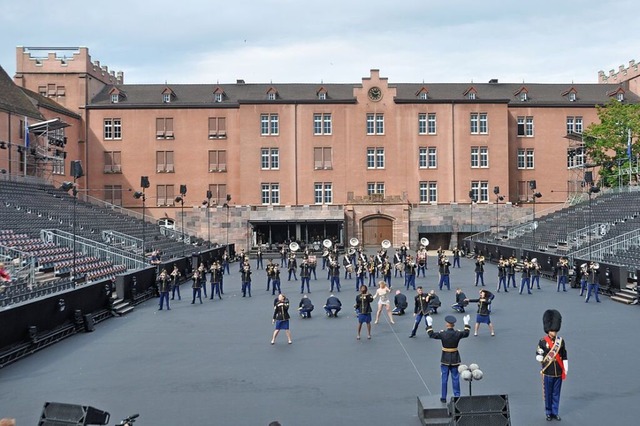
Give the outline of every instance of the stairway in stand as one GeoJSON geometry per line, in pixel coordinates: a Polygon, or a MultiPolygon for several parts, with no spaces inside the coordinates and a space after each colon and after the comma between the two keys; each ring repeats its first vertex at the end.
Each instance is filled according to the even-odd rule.
{"type": "Polygon", "coordinates": [[[132,311],[134,307],[130,302],[122,299],[114,299],[112,306],[112,313],[116,316],[122,316],[132,311]]]}
{"type": "Polygon", "coordinates": [[[621,303],[628,304],[638,304],[638,298],[637,285],[631,284],[627,284],[626,287],[615,293],[611,298],[611,299],[621,303]]]}

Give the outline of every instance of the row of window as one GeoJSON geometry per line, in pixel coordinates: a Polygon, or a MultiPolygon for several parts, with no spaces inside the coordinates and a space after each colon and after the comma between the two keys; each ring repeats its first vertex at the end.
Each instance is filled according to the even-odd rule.
{"type": "MultiPolygon", "coordinates": [[[[261,159],[260,166],[262,170],[280,170],[280,148],[261,148],[261,159]]],[[[319,147],[314,149],[314,169],[319,170],[328,170],[333,168],[332,147],[319,147]]],[[[227,152],[223,150],[210,150],[208,154],[208,172],[227,172],[227,152]]],[[[174,151],[156,151],[156,173],[175,173],[174,151]]],[[[438,164],[436,147],[419,147],[418,166],[421,169],[435,169],[438,164]]],[[[367,148],[366,165],[367,169],[385,169],[385,149],[380,147],[367,148]]],[[[122,173],[121,151],[110,151],[104,153],[104,173],[122,173]]],[[[471,147],[471,168],[489,168],[489,154],[488,147],[471,147]]],[[[535,169],[535,151],[531,148],[522,148],[517,150],[517,169],[535,169]]],[[[567,167],[571,168],[583,165],[586,158],[584,148],[578,147],[567,151],[567,167]]]]}
{"type": "MultiPolygon", "coordinates": [[[[279,114],[260,114],[260,132],[262,136],[276,136],[280,134],[279,114]]],[[[313,135],[332,135],[332,113],[318,113],[313,115],[313,135]]],[[[437,135],[437,118],[435,113],[418,113],[418,135],[437,135]]],[[[227,138],[226,117],[209,117],[208,122],[208,139],[222,139],[227,138]]],[[[384,114],[370,113],[366,115],[366,135],[385,135],[385,130],[384,114]]],[[[105,140],[122,140],[122,120],[118,118],[105,118],[104,123],[103,135],[105,140]]],[[[470,113],[470,134],[489,134],[488,113],[470,113]]],[[[156,139],[174,139],[174,131],[173,118],[156,118],[156,139]]],[[[534,118],[530,116],[518,116],[517,121],[517,137],[534,137],[534,118]]],[[[567,133],[582,133],[582,117],[569,116],[567,120],[567,133]]]]}

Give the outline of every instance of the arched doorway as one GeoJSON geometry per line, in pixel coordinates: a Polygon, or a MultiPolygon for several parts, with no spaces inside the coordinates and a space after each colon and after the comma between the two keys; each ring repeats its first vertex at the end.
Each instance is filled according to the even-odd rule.
{"type": "Polygon", "coordinates": [[[393,222],[391,218],[376,216],[378,217],[373,217],[363,220],[362,225],[363,245],[368,246],[379,246],[383,240],[389,240],[393,245],[393,222]]]}

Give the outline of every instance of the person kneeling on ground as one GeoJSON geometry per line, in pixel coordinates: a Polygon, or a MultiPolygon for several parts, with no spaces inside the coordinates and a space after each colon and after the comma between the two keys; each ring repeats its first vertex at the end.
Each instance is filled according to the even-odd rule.
{"type": "Polygon", "coordinates": [[[469,304],[466,300],[466,296],[464,292],[462,292],[461,288],[457,288],[456,291],[456,303],[452,305],[453,309],[458,312],[463,313],[465,312],[465,307],[469,304]]]}
{"type": "Polygon", "coordinates": [[[429,293],[428,298],[428,305],[429,313],[432,314],[437,314],[437,309],[441,306],[441,302],[438,296],[436,295],[435,290],[431,290],[429,293]]]}
{"type": "Polygon", "coordinates": [[[314,307],[314,306],[311,301],[306,294],[305,294],[300,301],[298,309],[300,314],[302,318],[311,318],[311,312],[313,311],[314,307]]]}
{"type": "Polygon", "coordinates": [[[400,290],[396,290],[394,298],[394,306],[395,306],[391,313],[394,315],[403,315],[405,314],[405,310],[408,306],[407,297],[403,294],[402,294],[400,290]]]}
{"type": "Polygon", "coordinates": [[[338,312],[341,310],[341,301],[333,294],[331,294],[329,298],[327,300],[325,306],[324,304],[324,309],[328,317],[337,317],[338,312]]]}

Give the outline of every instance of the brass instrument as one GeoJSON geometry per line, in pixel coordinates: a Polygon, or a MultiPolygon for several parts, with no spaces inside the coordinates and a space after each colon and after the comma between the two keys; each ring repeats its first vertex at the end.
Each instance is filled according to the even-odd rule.
{"type": "Polygon", "coordinates": [[[590,269],[594,270],[598,270],[600,266],[598,262],[593,262],[589,265],[590,269]]]}
{"type": "Polygon", "coordinates": [[[359,244],[359,240],[356,238],[354,237],[349,240],[350,247],[357,247],[359,244]]]}
{"type": "Polygon", "coordinates": [[[289,245],[289,250],[294,253],[300,249],[300,247],[298,243],[296,242],[291,242],[289,245]]]}
{"type": "Polygon", "coordinates": [[[392,244],[391,243],[389,240],[386,239],[381,242],[381,244],[382,248],[386,250],[390,248],[392,244]]]}
{"type": "Polygon", "coordinates": [[[324,239],[322,243],[323,247],[327,249],[327,250],[331,248],[332,246],[332,244],[331,240],[327,239],[324,239]]]}
{"type": "Polygon", "coordinates": [[[479,263],[484,263],[485,261],[485,257],[483,255],[479,255],[478,257],[477,255],[476,261],[479,263]]]}
{"type": "Polygon", "coordinates": [[[424,237],[420,239],[420,242],[422,246],[427,247],[429,244],[429,240],[426,238],[424,237]]]}
{"type": "Polygon", "coordinates": [[[559,265],[562,267],[567,267],[570,260],[562,258],[559,260],[559,265]]]}
{"type": "Polygon", "coordinates": [[[347,252],[349,256],[353,256],[351,255],[355,254],[355,250],[356,251],[354,247],[350,247],[347,252]]]}

